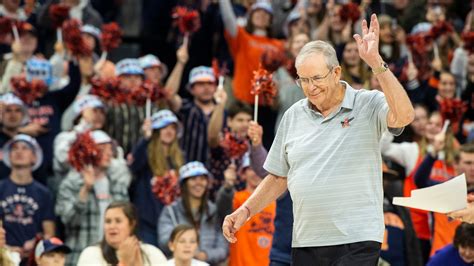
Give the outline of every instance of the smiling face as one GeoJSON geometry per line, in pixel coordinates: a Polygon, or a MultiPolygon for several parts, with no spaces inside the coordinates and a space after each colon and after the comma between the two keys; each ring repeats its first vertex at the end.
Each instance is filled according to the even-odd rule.
{"type": "Polygon", "coordinates": [[[178,261],[186,262],[187,261],[191,261],[198,248],[198,238],[196,230],[191,229],[180,233],[176,237],[173,242],[170,242],[169,245],[170,250],[173,252],[173,258],[178,261]]]}
{"type": "Polygon", "coordinates": [[[105,216],[104,232],[105,236],[105,241],[111,246],[116,249],[118,248],[120,244],[132,234],[135,224],[131,224],[129,219],[127,217],[124,212],[121,208],[111,208],[106,211],[105,216]]]}
{"type": "Polygon", "coordinates": [[[203,197],[207,190],[208,182],[208,177],[204,175],[199,175],[201,176],[196,176],[188,178],[185,185],[186,185],[190,196],[195,199],[200,199],[203,197]]]}
{"type": "Polygon", "coordinates": [[[440,75],[440,79],[438,87],[438,95],[445,99],[451,99],[455,97],[455,88],[456,90],[455,82],[455,78],[452,74],[445,72],[444,72],[440,75]]]}
{"type": "Polygon", "coordinates": [[[457,249],[459,250],[459,254],[463,261],[467,263],[473,263],[474,261],[474,249],[470,247],[463,247],[461,246],[457,249]]]}
{"type": "Polygon", "coordinates": [[[441,132],[443,125],[443,123],[441,115],[438,113],[432,113],[430,117],[426,126],[426,138],[430,141],[434,140],[434,138],[437,134],[441,132]]]}
{"type": "Polygon", "coordinates": [[[326,65],[324,55],[319,53],[314,53],[308,55],[300,64],[296,66],[297,73],[301,81],[301,86],[304,93],[311,103],[317,107],[318,109],[328,101],[335,99],[337,94],[337,91],[341,74],[341,70],[340,66],[330,68],[326,65]],[[310,81],[316,77],[317,77],[318,81],[310,81]]]}

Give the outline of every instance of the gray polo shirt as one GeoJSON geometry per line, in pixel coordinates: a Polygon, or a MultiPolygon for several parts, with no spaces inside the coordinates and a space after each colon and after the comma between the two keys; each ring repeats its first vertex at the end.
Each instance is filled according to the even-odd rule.
{"type": "MultiPolygon", "coordinates": [[[[379,142],[383,132],[388,129],[386,119],[389,108],[383,93],[379,91],[356,90],[344,82],[346,88],[343,101],[340,107],[326,118],[311,108],[307,98],[297,102],[286,112],[282,119],[274,141],[266,160],[264,167],[268,172],[278,176],[287,177],[288,187],[293,201],[294,221],[292,247],[309,247],[337,245],[369,240],[382,242],[384,233],[383,210],[382,163],[379,142]]],[[[391,133],[400,134],[403,129],[390,129],[391,133]]]]}

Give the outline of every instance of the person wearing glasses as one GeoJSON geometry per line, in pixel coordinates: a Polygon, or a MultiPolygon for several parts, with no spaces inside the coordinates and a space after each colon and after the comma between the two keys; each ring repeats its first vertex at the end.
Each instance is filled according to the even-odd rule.
{"type": "Polygon", "coordinates": [[[321,41],[310,42],[303,47],[295,61],[298,76],[297,83],[302,89],[306,97],[293,105],[284,115],[264,166],[269,173],[251,196],[236,210],[225,218],[222,228],[225,238],[232,243],[236,242],[235,234],[250,217],[254,216],[288,189],[292,197],[294,220],[292,243],[292,265],[376,265],[379,257],[384,231],[383,207],[382,161],[379,144],[382,133],[388,130],[393,134],[398,134],[414,119],[414,110],[405,90],[381,58],[378,47],[380,30],[377,18],[373,13],[369,28],[366,20],[362,21],[362,36],[354,35],[360,56],[372,69],[381,85],[383,91],[356,90],[349,84],[341,80],[341,70],[334,48],[328,43],[321,41]]]}

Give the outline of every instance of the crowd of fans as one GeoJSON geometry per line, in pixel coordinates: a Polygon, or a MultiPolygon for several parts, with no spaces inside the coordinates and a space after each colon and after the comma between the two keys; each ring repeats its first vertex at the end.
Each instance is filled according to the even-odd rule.
{"type": "Polygon", "coordinates": [[[352,0],[282,0],[116,1],[72,0],[2,0],[0,6],[0,144],[3,148],[0,154],[0,265],[271,265],[290,265],[293,216],[291,195],[286,193],[254,217],[236,234],[238,242],[230,244],[225,241],[221,228],[224,217],[242,205],[267,174],[263,165],[282,116],[289,107],[306,96],[294,80],[298,77],[293,62],[303,46],[311,40],[325,40],[335,47],[342,70],[342,79],[356,89],[381,90],[377,80],[367,65],[360,59],[353,35],[360,27],[361,21],[376,12],[380,23],[380,54],[406,90],[415,108],[415,119],[399,138],[387,133],[380,137],[383,160],[385,237],[378,265],[472,265],[474,261],[474,226],[434,213],[392,205],[392,197],[409,195],[413,189],[429,187],[465,173],[469,194],[474,192],[474,5],[465,0],[352,0]],[[265,57],[276,65],[272,78],[277,91],[271,100],[255,97],[253,78],[265,57]],[[125,33],[122,46],[108,60],[104,42],[105,23],[118,21],[125,33]],[[67,18],[61,33],[54,24],[53,6],[65,7],[67,18]],[[80,39],[72,42],[65,25],[79,20],[80,39]],[[141,25],[135,36],[127,32],[128,22],[141,25]],[[130,42],[141,47],[135,57],[122,56],[133,54],[130,42]],[[129,7],[138,5],[141,15],[131,14],[129,7]],[[90,54],[74,51],[81,43],[90,54]],[[185,25],[179,16],[195,16],[185,25]],[[189,8],[184,15],[176,11],[178,6],[189,8]],[[148,88],[150,93],[138,98],[148,88]],[[194,30],[183,31],[183,25],[194,30]]]}

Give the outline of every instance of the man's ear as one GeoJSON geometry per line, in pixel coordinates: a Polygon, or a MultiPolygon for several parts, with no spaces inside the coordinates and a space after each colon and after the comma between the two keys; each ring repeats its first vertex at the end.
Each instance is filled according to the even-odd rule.
{"type": "Polygon", "coordinates": [[[336,66],[333,71],[334,71],[335,78],[335,82],[338,84],[340,82],[342,74],[342,70],[341,66],[336,66]]]}

